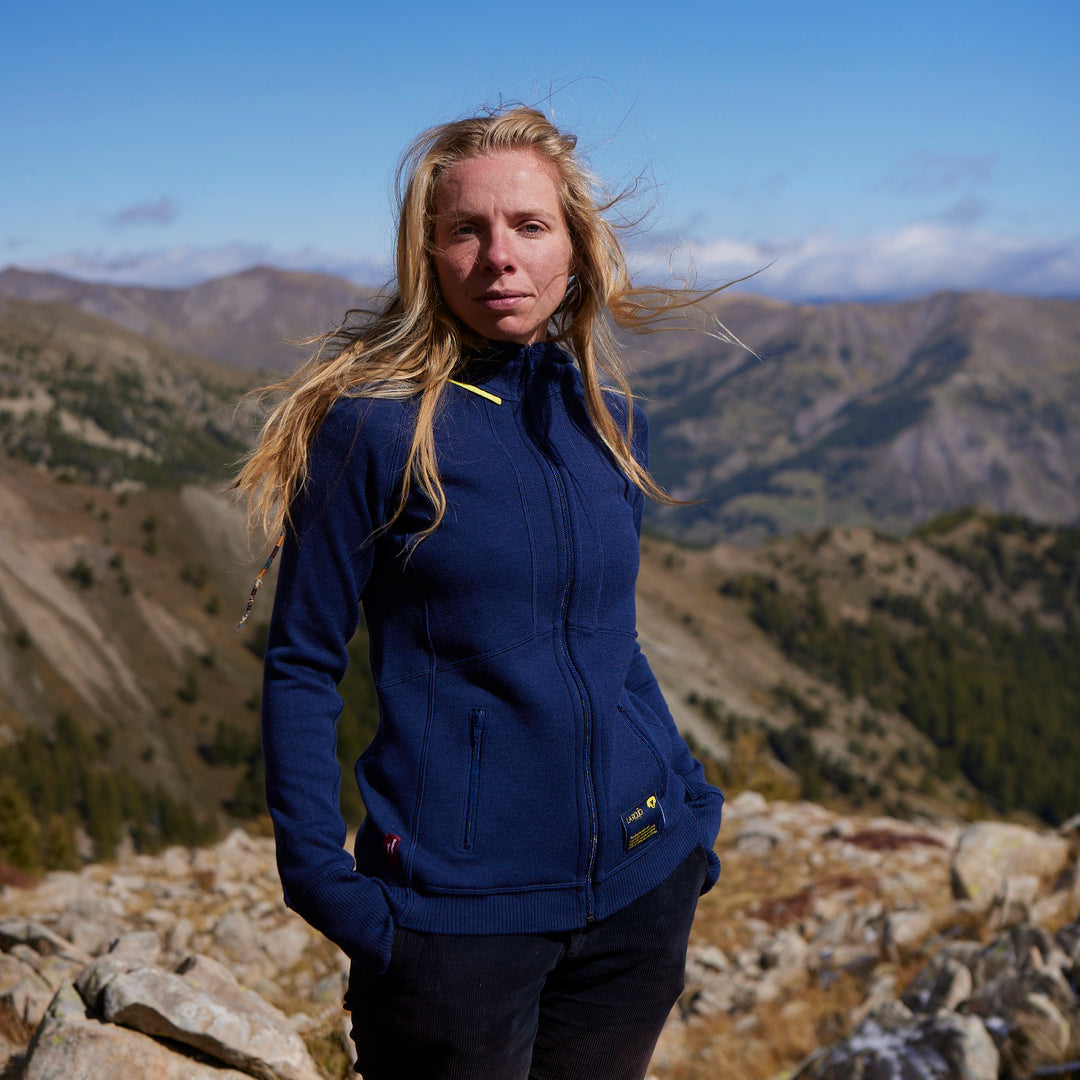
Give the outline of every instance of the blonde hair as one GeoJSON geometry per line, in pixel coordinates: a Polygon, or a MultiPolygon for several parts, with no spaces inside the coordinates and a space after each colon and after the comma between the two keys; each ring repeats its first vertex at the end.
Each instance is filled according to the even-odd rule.
{"type": "Polygon", "coordinates": [[[515,107],[502,111],[439,125],[420,135],[404,153],[397,172],[396,274],[393,289],[376,310],[349,312],[340,327],[307,343],[319,345],[313,357],[290,377],[259,392],[285,395],[267,418],[257,445],[247,458],[233,485],[247,495],[251,522],[273,542],[287,522],[289,507],[306,480],[310,442],[333,402],[342,395],[417,399],[416,419],[394,516],[402,511],[414,484],[428,497],[436,513],[420,539],[436,529],[446,510],[434,439],[434,421],[441,394],[469,350],[484,343],[453,315],[442,299],[433,262],[435,202],[439,178],[462,161],[509,151],[532,151],[552,166],[571,244],[571,276],[565,296],[552,317],[553,337],[576,357],[584,385],[586,408],[596,431],[629,480],[657,501],[675,503],[634,458],[632,394],[610,324],[640,333],[660,329],[671,316],[720,290],[637,288],[631,284],[624,255],[614,228],[604,216],[619,198],[596,199],[597,184],[575,155],[576,137],[559,131],[538,109],[515,107]],[[625,400],[625,425],[617,423],[605,399],[601,374],[625,400]]]}

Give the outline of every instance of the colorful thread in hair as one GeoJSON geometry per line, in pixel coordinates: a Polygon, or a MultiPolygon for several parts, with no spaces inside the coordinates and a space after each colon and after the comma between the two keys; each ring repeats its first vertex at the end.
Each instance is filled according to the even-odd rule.
{"type": "Polygon", "coordinates": [[[234,629],[240,630],[248,618],[254,606],[258,592],[265,577],[281,547],[285,538],[285,532],[282,531],[263,566],[258,573],[254,581],[246,606],[244,613],[234,629]]]}

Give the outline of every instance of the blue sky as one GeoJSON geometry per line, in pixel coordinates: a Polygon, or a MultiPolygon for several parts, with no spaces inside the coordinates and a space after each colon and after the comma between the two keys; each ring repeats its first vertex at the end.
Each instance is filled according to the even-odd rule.
{"type": "Polygon", "coordinates": [[[916,295],[944,286],[1080,296],[1080,5],[1074,0],[939,0],[935,3],[671,2],[649,8],[610,3],[370,5],[362,2],[154,2],[52,3],[8,5],[0,43],[0,266],[11,264],[121,282],[177,286],[260,263],[342,273],[362,281],[382,281],[390,242],[389,189],[396,158],[409,139],[426,126],[505,101],[537,103],[573,132],[595,170],[615,189],[643,173],[650,182],[634,209],[650,213],[629,242],[642,275],[656,277],[692,261],[702,282],[714,283],[770,265],[748,285],[754,290],[793,299],[916,295]]]}

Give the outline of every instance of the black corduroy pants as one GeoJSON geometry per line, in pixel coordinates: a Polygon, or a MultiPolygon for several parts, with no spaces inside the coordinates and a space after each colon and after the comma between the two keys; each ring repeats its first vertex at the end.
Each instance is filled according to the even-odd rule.
{"type": "Polygon", "coordinates": [[[611,917],[567,933],[473,936],[436,935],[397,929],[389,971],[375,979],[352,977],[345,1004],[351,1012],[358,1071],[365,1080],[642,1080],[667,1015],[683,989],[688,937],[707,866],[704,853],[696,850],[661,884],[611,917]]]}

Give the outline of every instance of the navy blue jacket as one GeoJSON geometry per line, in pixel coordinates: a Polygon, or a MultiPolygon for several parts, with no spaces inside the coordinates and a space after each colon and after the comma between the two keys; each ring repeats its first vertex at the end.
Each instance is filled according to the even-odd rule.
{"type": "MultiPolygon", "coordinates": [[[[416,407],[415,400],[342,398],[332,407],[311,448],[309,479],[292,509],[265,658],[263,741],[269,799],[286,902],[370,972],[382,972],[389,961],[394,926],[451,934],[569,931],[610,915],[660,883],[697,846],[709,853],[709,887],[720,870],[713,848],[723,801],[678,733],[636,639],[634,597],[643,496],[617,467],[587,420],[580,374],[557,345],[503,346],[461,377],[474,387],[448,386],[435,425],[438,465],[447,500],[445,519],[406,557],[410,542],[433,516],[428,501],[414,490],[404,513],[392,522],[416,407]],[[367,815],[352,856],[346,851],[335,750],[340,682],[362,605],[381,720],[376,736],[355,767],[367,815]]],[[[645,461],[645,419],[635,413],[635,455],[645,461]]]]}

